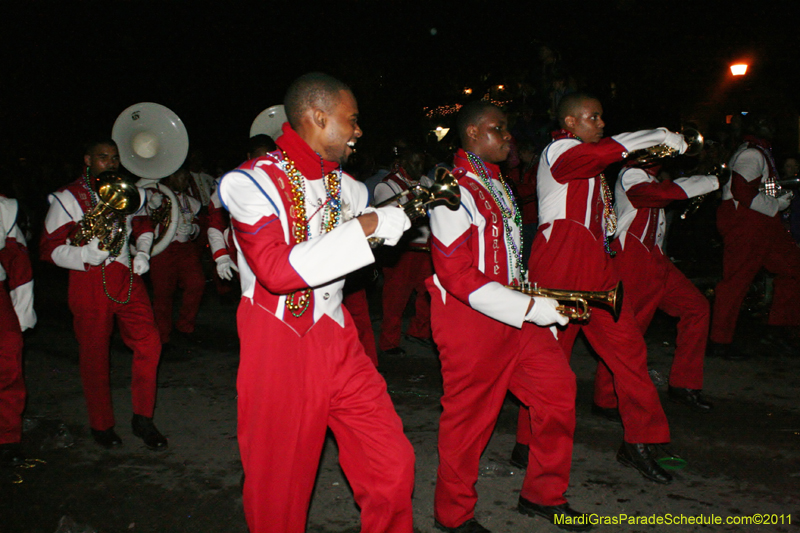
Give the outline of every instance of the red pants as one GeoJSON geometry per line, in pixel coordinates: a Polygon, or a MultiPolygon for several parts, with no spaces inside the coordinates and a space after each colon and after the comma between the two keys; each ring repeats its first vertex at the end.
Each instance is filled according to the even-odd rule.
{"type": "Polygon", "coordinates": [[[397,262],[391,266],[383,266],[384,283],[382,296],[383,306],[383,314],[379,344],[380,350],[388,350],[399,346],[401,337],[402,316],[409,299],[416,290],[415,309],[415,314],[410,321],[407,334],[416,337],[426,339],[431,338],[430,310],[430,297],[425,286],[425,280],[432,275],[432,260],[429,252],[407,250],[401,254],[397,262]]]}
{"type": "MultiPolygon", "coordinates": [[[[643,335],[647,331],[657,308],[678,319],[676,346],[668,383],[675,388],[703,389],[703,367],[709,328],[710,308],[708,301],[692,283],[663,254],[658,247],[649,252],[639,240],[628,237],[624,251],[616,245],[617,255],[614,260],[624,283],[624,300],[631,304],[636,321],[643,335]]],[[[601,407],[612,408],[617,406],[617,399],[614,390],[612,376],[606,365],[599,362],[595,379],[594,402],[601,407]]]]}
{"type": "MultiPolygon", "coordinates": [[[[91,429],[105,430],[115,426],[110,389],[109,346],[116,316],[123,342],[133,351],[131,391],[134,414],[152,417],[154,411],[157,381],[157,369],[160,356],[161,345],[147,292],[140,276],[134,275],[129,304],[113,303],[105,294],[101,268],[96,266],[87,272],[70,271],[69,300],[76,337],[79,344],[81,376],[91,429]]],[[[130,272],[127,266],[115,262],[105,268],[106,286],[110,295],[123,302],[129,293],[130,272]]]]}
{"type": "Polygon", "coordinates": [[[303,337],[257,304],[243,297],[237,314],[241,353],[237,383],[238,397],[238,439],[245,476],[243,499],[246,519],[251,533],[277,532],[300,533],[305,531],[307,512],[327,429],[331,429],[338,444],[340,464],[352,488],[356,502],[361,509],[362,533],[412,533],[413,517],[411,499],[414,482],[414,453],[388,395],[385,382],[365,353],[349,313],[345,311],[346,321],[344,329],[325,314],[303,337]]]}
{"type": "Polygon", "coordinates": [[[369,311],[366,289],[362,288],[355,291],[346,293],[343,300],[343,304],[350,314],[358,331],[359,339],[364,348],[365,352],[377,368],[378,360],[373,329],[369,311]]]}
{"type": "Polygon", "coordinates": [[[173,242],[163,252],[151,258],[150,267],[150,275],[153,286],[153,310],[160,337],[162,343],[168,343],[173,326],[173,297],[178,288],[183,289],[182,301],[175,329],[185,333],[192,333],[195,328],[195,320],[199,310],[205,286],[205,280],[197,246],[192,242],[183,243],[173,242]]]}
{"type": "Polygon", "coordinates": [[[511,391],[523,404],[530,406],[528,426],[534,428],[530,442],[529,464],[520,495],[543,506],[565,503],[564,493],[568,487],[575,422],[575,376],[550,330],[525,323],[521,331],[481,314],[449,295],[443,304],[438,290],[431,286],[433,335],[440,352],[444,391],[441,401],[443,409],[439,425],[439,463],[435,493],[435,517],[443,526],[454,527],[473,517],[477,496],[475,485],[478,478],[480,457],[490,438],[507,392],[511,391]]]}
{"type": "Polygon", "coordinates": [[[4,282],[0,282],[0,444],[20,442],[22,434],[22,415],[25,407],[26,389],[23,377],[23,366],[22,362],[23,346],[23,339],[19,322],[4,282]]]}
{"type": "Polygon", "coordinates": [[[800,326],[800,315],[797,311],[797,305],[800,300],[800,249],[793,241],[789,232],[784,229],[779,220],[742,207],[737,210],[731,201],[724,201],[717,210],[717,226],[723,238],[723,280],[716,286],[710,338],[714,342],[725,344],[732,343],[738,317],[744,299],[755,276],[762,267],[776,275],[774,282],[774,294],[767,323],[777,326],[800,326]]]}
{"type": "MultiPolygon", "coordinates": [[[[565,354],[570,358],[576,335],[582,330],[591,345],[613,374],[624,431],[624,441],[631,443],[662,443],[670,441],[668,424],[656,389],[648,373],[646,344],[634,317],[631,304],[626,299],[617,322],[610,312],[602,308],[594,308],[590,320],[585,323],[572,322],[559,335],[559,342],[565,354]]],[[[594,238],[585,227],[571,221],[556,221],[548,240],[546,232],[540,231],[535,238],[530,260],[531,280],[538,282],[540,287],[586,291],[601,291],[613,288],[619,278],[612,259],[604,251],[602,241],[594,238]]],[[[518,427],[517,441],[526,444],[529,440],[527,427],[518,427]]]]}

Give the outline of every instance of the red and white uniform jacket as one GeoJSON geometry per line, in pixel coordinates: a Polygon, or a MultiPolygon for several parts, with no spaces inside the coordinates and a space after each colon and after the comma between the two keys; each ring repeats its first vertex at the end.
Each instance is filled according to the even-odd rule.
{"type": "MultiPolygon", "coordinates": [[[[69,237],[76,224],[82,220],[85,213],[92,210],[93,200],[97,203],[97,195],[86,186],[85,181],[81,178],[48,196],[50,206],[46,217],[40,245],[40,257],[44,260],[68,269],[78,271],[87,271],[95,267],[83,263],[80,248],[69,244],[69,237]]],[[[146,191],[139,187],[141,208],[135,213],[126,217],[126,240],[120,251],[120,255],[116,257],[109,256],[105,262],[106,266],[116,260],[127,267],[129,263],[129,242],[133,235],[136,243],[136,249],[149,255],[153,240],[153,228],[146,210],[146,191]]]]}
{"type": "Polygon", "coordinates": [[[662,246],[666,228],[664,209],[670,202],[702,195],[718,189],[718,177],[701,175],[668,181],[658,182],[655,177],[658,167],[643,168],[627,167],[620,172],[615,188],[615,207],[617,215],[617,229],[616,233],[620,246],[624,251],[626,238],[637,238],[651,252],[656,246],[663,252],[662,246]]]}
{"type": "Polygon", "coordinates": [[[304,231],[297,224],[292,186],[287,174],[287,163],[280,150],[249,161],[222,177],[219,187],[219,198],[231,216],[235,244],[238,250],[242,295],[282,320],[302,334],[325,314],[341,325],[345,325],[341,302],[345,275],[374,262],[374,256],[359,222],[348,218],[363,211],[369,205],[366,186],[337,169],[336,163],[324,161],[324,173],[337,172],[341,179],[341,218],[333,229],[326,233],[322,232],[328,198],[320,166],[320,158],[286,122],[277,144],[288,156],[302,175],[300,179],[305,199],[305,210],[308,223],[308,240],[295,243],[295,230],[304,231]],[[306,288],[313,288],[309,309],[298,319],[285,307],[287,295],[306,288]]]}
{"type": "Polygon", "coordinates": [[[600,175],[607,166],[624,158],[629,152],[659,144],[665,140],[667,131],[659,129],[620,134],[594,143],[586,143],[564,130],[553,132],[553,140],[545,149],[540,160],[537,176],[537,192],[539,199],[539,229],[547,238],[557,222],[581,224],[596,239],[602,240],[604,236],[603,205],[601,190],[600,175]]]}
{"type": "MultiPolygon", "coordinates": [[[[413,187],[419,184],[427,188],[433,185],[433,181],[426,176],[422,176],[419,182],[410,179],[406,174],[402,167],[398,166],[379,183],[375,187],[373,196],[375,205],[378,205],[395,196],[409,190],[413,187]]],[[[410,248],[428,248],[430,240],[430,229],[425,218],[414,220],[413,238],[409,242],[410,248]]],[[[394,203],[401,206],[408,203],[411,199],[407,194],[394,203]]]]}
{"type": "Polygon", "coordinates": [[[219,197],[219,181],[216,190],[212,193],[208,207],[209,213],[208,240],[213,260],[224,255],[230,255],[234,262],[236,261],[235,245],[233,241],[233,235],[230,225],[230,218],[219,197]]]}
{"type": "Polygon", "coordinates": [[[780,179],[771,151],[771,145],[766,141],[750,136],[745,136],[745,141],[737,150],[730,159],[730,167],[732,171],[731,180],[722,188],[722,201],[732,200],[737,209],[741,206],[770,217],[777,217],[779,210],[778,199],[759,191],[759,187],[770,177],[780,179]]]}
{"type": "MultiPolygon", "coordinates": [[[[505,287],[522,281],[521,265],[517,264],[513,248],[520,246],[520,228],[514,223],[513,216],[508,220],[509,236],[505,230],[503,217],[490,192],[472,170],[464,150],[459,150],[455,157],[453,174],[457,177],[461,195],[461,204],[458,210],[452,211],[446,206],[435,207],[430,212],[430,222],[432,233],[432,256],[435,273],[433,279],[440,292],[443,301],[450,295],[483,314],[513,327],[521,328],[531,300],[529,296],[505,287]]],[[[499,179],[500,175],[499,166],[486,163],[494,189],[507,205],[513,205],[499,179]]]]}
{"type": "Polygon", "coordinates": [[[0,284],[6,282],[13,307],[22,331],[34,327],[37,319],[33,306],[33,281],[31,265],[27,250],[25,237],[17,224],[18,204],[16,200],[0,196],[0,266],[0,284]]]}

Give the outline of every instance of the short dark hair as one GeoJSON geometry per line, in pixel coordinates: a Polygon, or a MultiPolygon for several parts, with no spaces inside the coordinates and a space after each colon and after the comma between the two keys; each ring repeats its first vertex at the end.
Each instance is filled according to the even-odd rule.
{"type": "Polygon", "coordinates": [[[349,86],[334,77],[318,72],[313,72],[304,75],[295,80],[289,87],[284,98],[284,105],[288,121],[293,128],[297,128],[304,113],[311,107],[317,107],[329,113],[338,101],[340,91],[352,92],[349,86]]]}
{"type": "Polygon", "coordinates": [[[478,124],[485,113],[491,109],[496,109],[501,111],[503,110],[491,102],[484,100],[472,102],[463,106],[459,112],[456,121],[456,127],[458,135],[463,145],[467,137],[466,131],[469,126],[478,124]]]}
{"type": "Polygon", "coordinates": [[[269,135],[263,134],[257,134],[249,139],[247,147],[247,154],[253,154],[260,148],[266,148],[267,153],[276,150],[276,143],[269,135]]]}
{"type": "Polygon", "coordinates": [[[83,155],[89,155],[97,146],[104,145],[112,146],[118,148],[117,144],[112,138],[108,137],[96,137],[91,139],[84,143],[83,148],[84,148],[83,155]]]}
{"type": "Polygon", "coordinates": [[[565,118],[569,116],[574,116],[576,110],[580,104],[587,100],[597,100],[597,98],[589,93],[579,92],[565,94],[561,99],[558,104],[556,116],[559,126],[563,127],[565,118]]]}

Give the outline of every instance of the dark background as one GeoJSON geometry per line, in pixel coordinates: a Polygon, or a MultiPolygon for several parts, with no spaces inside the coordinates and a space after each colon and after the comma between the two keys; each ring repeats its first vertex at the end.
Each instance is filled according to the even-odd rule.
{"type": "Polygon", "coordinates": [[[97,133],[108,135],[120,111],[135,103],[149,100],[169,107],[185,122],[191,144],[209,154],[239,157],[256,114],[280,102],[288,82],[309,70],[323,70],[351,84],[360,104],[366,145],[402,130],[425,131],[423,108],[463,101],[462,88],[474,87],[473,99],[500,82],[508,88],[507,98],[518,105],[525,85],[530,103],[542,74],[537,52],[544,43],[559,55],[559,67],[604,100],[607,135],[640,127],[678,127],[687,120],[709,129],[727,114],[763,108],[779,113],[779,142],[785,150],[796,150],[800,94],[798,90],[798,6],[792,1],[668,1],[618,0],[603,2],[447,2],[437,1],[404,2],[343,0],[323,3],[217,3],[212,6],[202,2],[23,2],[4,5],[0,30],[0,87],[3,95],[0,110],[0,155],[5,163],[22,157],[80,159],[80,142],[97,133]],[[727,69],[732,59],[749,58],[751,65],[746,78],[734,80],[727,69]]]}

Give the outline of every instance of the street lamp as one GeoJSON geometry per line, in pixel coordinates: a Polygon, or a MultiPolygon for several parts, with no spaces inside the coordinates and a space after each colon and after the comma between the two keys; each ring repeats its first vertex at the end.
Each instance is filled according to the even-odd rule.
{"type": "Polygon", "coordinates": [[[749,64],[743,63],[738,63],[730,66],[730,69],[733,76],[743,76],[746,72],[749,64]]]}

